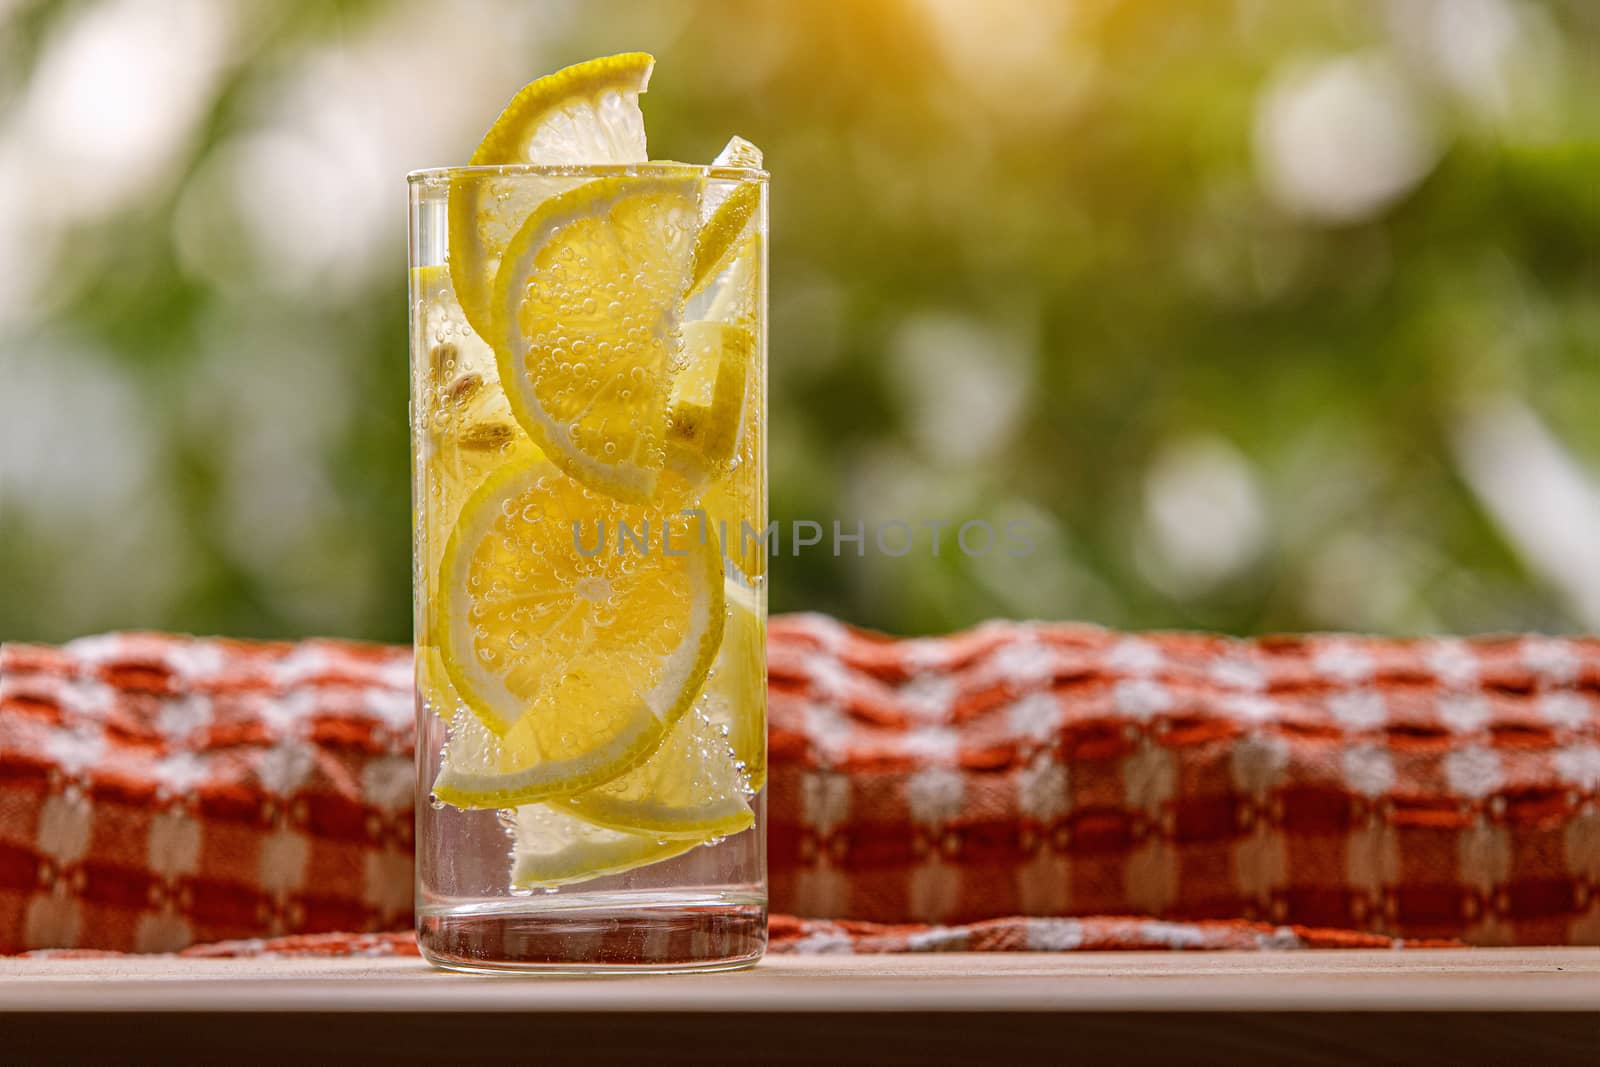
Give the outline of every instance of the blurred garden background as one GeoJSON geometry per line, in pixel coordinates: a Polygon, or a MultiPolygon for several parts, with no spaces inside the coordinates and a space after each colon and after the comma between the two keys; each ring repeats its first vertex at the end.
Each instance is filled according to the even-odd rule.
{"type": "Polygon", "coordinates": [[[770,468],[775,519],[1024,521],[1034,533],[1033,556],[786,554],[772,563],[773,610],[816,609],[903,634],[941,631],[999,614],[1250,633],[1316,627],[1406,632],[1600,628],[1600,3],[1508,0],[637,0],[270,2],[266,0],[0,1],[0,638],[53,640],[119,626],[256,636],[330,634],[404,641],[410,635],[404,173],[464,160],[501,106],[527,79],[595,54],[648,49],[659,59],[645,107],[653,157],[707,161],[733,132],[761,144],[773,175],[770,468]]]}

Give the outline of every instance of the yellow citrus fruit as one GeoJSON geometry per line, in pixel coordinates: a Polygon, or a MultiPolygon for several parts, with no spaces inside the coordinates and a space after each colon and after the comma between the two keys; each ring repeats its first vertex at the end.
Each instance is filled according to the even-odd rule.
{"type": "MultiPolygon", "coordinates": [[[[468,492],[518,448],[532,450],[532,443],[518,426],[500,384],[494,351],[471,331],[464,318],[450,277],[444,266],[415,267],[411,280],[413,307],[418,319],[413,331],[425,349],[414,356],[414,416],[422,453],[416,458],[451,484],[443,487],[458,506],[468,492]]],[[[433,517],[447,529],[454,523],[453,515],[433,517]]]]}
{"type": "Polygon", "coordinates": [[[726,587],[727,617],[722,644],[701,700],[674,728],[649,761],[597,789],[552,800],[551,805],[597,825],[669,839],[703,839],[708,835],[726,836],[741,831],[754,821],[747,799],[763,787],[766,780],[766,714],[765,630],[756,593],[730,578],[726,587]]]}
{"type": "Polygon", "coordinates": [[[627,505],[586,488],[547,462],[536,460],[502,466],[467,501],[443,554],[428,634],[465,709],[452,722],[446,760],[433,790],[438,798],[461,807],[505,807],[593,788],[644,762],[700,693],[721,643],[726,613],[719,544],[714,535],[672,504],[659,507],[627,505]]]}
{"type": "MultiPolygon", "coordinates": [[[[429,591],[418,602],[430,601],[447,539],[465,499],[495,470],[507,462],[528,462],[537,456],[537,449],[515,421],[500,385],[493,352],[467,325],[445,266],[414,267],[411,275],[412,335],[420,349],[413,354],[412,412],[416,453],[414,457],[417,587],[429,591]]],[[[447,717],[458,702],[436,647],[427,642],[427,618],[418,618],[417,684],[427,706],[447,717]]]]}
{"type": "Polygon", "coordinates": [[[735,186],[697,233],[689,292],[691,296],[700,291],[726,267],[760,206],[761,188],[756,184],[742,183],[735,186]]]}
{"type": "Polygon", "coordinates": [[[562,811],[535,804],[517,808],[509,820],[514,840],[511,884],[518,888],[544,888],[581,882],[606,875],[615,874],[680,855],[702,842],[695,839],[665,839],[618,831],[591,824],[562,811]]]}
{"type": "MultiPolygon", "coordinates": [[[[547,166],[639,163],[647,159],[645,131],[638,98],[647,88],[654,60],[645,53],[629,53],[583,62],[528,84],[509,102],[472,155],[469,165],[483,167],[525,164],[547,166]]],[[[469,320],[477,333],[487,332],[491,319],[488,302],[502,253],[523,220],[540,201],[582,180],[552,175],[543,182],[482,172],[463,174],[452,180],[448,215],[451,274],[469,320]]]]}
{"type": "Polygon", "coordinates": [[[584,793],[553,799],[550,804],[586,821],[615,830],[651,834],[664,838],[695,838],[736,833],[754,822],[747,800],[748,785],[722,729],[698,708],[682,717],[649,760],[612,781],[584,793]]]}
{"type": "Polygon", "coordinates": [[[500,379],[517,420],[555,465],[586,485],[623,501],[651,501],[666,459],[667,406],[672,379],[683,365],[680,320],[692,251],[701,181],[697,176],[602,178],[547,200],[529,218],[508,247],[495,282],[489,340],[496,353],[500,379]]]}
{"type": "MultiPolygon", "coordinates": [[[[769,546],[762,538],[766,532],[765,455],[763,427],[766,421],[764,377],[765,369],[759,332],[764,252],[758,234],[747,234],[733,259],[699,300],[708,301],[704,321],[744,331],[750,337],[751,355],[745,365],[743,402],[740,408],[740,427],[733,457],[701,491],[701,505],[722,541],[727,556],[750,584],[757,584],[766,574],[769,546]]],[[[689,472],[693,465],[675,460],[672,466],[689,472]]]]}
{"type": "MultiPolygon", "coordinates": [[[[691,296],[701,292],[728,264],[740,247],[760,209],[762,198],[762,187],[745,180],[735,184],[715,180],[709,187],[702,211],[705,221],[697,235],[691,284],[689,290],[691,296]]],[[[721,169],[759,171],[763,163],[762,150],[744,138],[734,135],[716,157],[711,166],[712,177],[717,178],[721,169]]]]}
{"type": "Polygon", "coordinates": [[[686,365],[672,380],[668,409],[668,464],[696,484],[708,482],[728,472],[735,457],[743,423],[748,377],[754,372],[755,342],[748,329],[726,323],[702,321],[685,324],[682,331],[686,365]]]}
{"type": "Polygon", "coordinates": [[[752,794],[766,782],[766,724],[767,690],[765,613],[757,590],[746,587],[736,578],[729,578],[724,586],[727,612],[723,641],[699,706],[727,739],[752,794]]]}

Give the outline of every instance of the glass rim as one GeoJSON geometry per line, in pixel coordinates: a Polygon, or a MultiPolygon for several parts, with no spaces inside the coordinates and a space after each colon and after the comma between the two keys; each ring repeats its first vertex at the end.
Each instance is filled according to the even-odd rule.
{"type": "Polygon", "coordinates": [[[406,176],[407,182],[412,185],[454,180],[462,177],[485,176],[541,178],[674,177],[695,177],[766,184],[770,175],[765,169],[650,161],[638,163],[580,164],[515,164],[446,166],[412,170],[406,176]]]}

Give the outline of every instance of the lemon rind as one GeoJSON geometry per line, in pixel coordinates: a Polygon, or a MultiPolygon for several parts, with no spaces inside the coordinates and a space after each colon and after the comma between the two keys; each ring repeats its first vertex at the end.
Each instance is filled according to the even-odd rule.
{"type": "Polygon", "coordinates": [[[702,839],[707,836],[730,836],[753,825],[755,815],[743,797],[727,798],[693,816],[686,816],[683,809],[659,803],[626,801],[600,795],[586,795],[554,798],[551,804],[576,817],[597,826],[622,832],[651,835],[665,839],[702,839]]]}
{"type": "MultiPolygon", "coordinates": [[[[738,450],[744,429],[747,383],[755,356],[755,339],[745,327],[729,323],[703,320],[683,325],[685,333],[694,328],[714,329],[718,335],[717,352],[718,364],[710,404],[691,402],[669,403],[667,443],[669,467],[695,484],[701,485],[727,473],[738,450]]],[[[693,349],[686,339],[685,350],[693,349]]]]}
{"type": "Polygon", "coordinates": [[[692,297],[701,291],[724,269],[740,245],[739,240],[760,207],[761,186],[746,182],[735,187],[706,221],[697,235],[687,296],[692,297]]]}
{"type": "Polygon", "coordinates": [[[594,100],[607,91],[645,93],[655,62],[651,54],[635,52],[608,56],[572,65],[530,83],[517,92],[497,117],[469,160],[469,165],[478,165],[540,161],[519,159],[520,148],[529,131],[537,127],[552,112],[580,98],[594,100]]]}

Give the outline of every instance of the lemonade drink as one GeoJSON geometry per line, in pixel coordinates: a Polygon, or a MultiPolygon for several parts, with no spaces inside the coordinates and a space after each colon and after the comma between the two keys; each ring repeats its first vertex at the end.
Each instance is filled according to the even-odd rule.
{"type": "Polygon", "coordinates": [[[417,920],[421,948],[436,964],[459,969],[708,969],[753,963],[765,945],[765,375],[766,179],[755,147],[736,138],[711,166],[647,162],[638,99],[650,76],[650,57],[630,54],[579,65],[529,85],[507,107],[467,166],[411,175],[411,338],[418,725],[417,920]]]}

